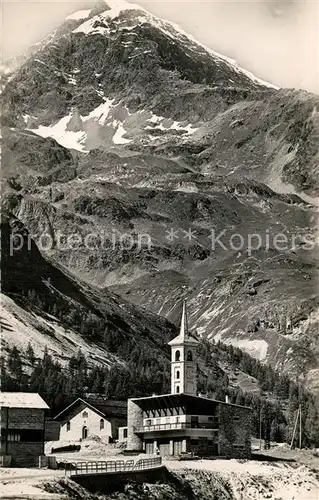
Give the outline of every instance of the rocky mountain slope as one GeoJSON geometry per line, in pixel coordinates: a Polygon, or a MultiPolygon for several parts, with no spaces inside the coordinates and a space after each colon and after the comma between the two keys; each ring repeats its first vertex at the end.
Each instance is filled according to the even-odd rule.
{"type": "MultiPolygon", "coordinates": [[[[69,274],[67,270],[43,257],[22,222],[10,214],[4,214],[1,226],[2,261],[3,265],[0,321],[2,336],[1,340],[2,356],[6,361],[4,365],[16,377],[15,369],[7,362],[15,348],[20,354],[25,375],[30,375],[46,350],[52,361],[59,364],[67,376],[70,359],[84,358],[90,370],[103,370],[104,374],[120,370],[126,370],[134,365],[131,358],[134,349],[139,355],[137,362],[141,364],[141,371],[149,369],[153,385],[162,370],[165,384],[169,382],[169,350],[166,342],[177,333],[175,327],[165,319],[135,307],[108,291],[104,293],[69,274]],[[27,350],[32,345],[32,356],[27,350]]],[[[213,349],[207,350],[207,343],[201,343],[198,362],[199,370],[200,388],[216,392],[221,396],[226,389],[235,399],[239,389],[241,398],[244,392],[254,397],[266,396],[275,403],[281,388],[285,386],[285,399],[288,393],[289,381],[281,378],[273,372],[266,373],[250,356],[243,357],[243,353],[238,350],[233,352],[226,346],[216,344],[213,349]],[[272,390],[276,381],[276,390],[272,390]]],[[[142,391],[137,383],[135,390],[142,391]]],[[[91,389],[89,384],[86,389],[91,389]]]]}
{"type": "Polygon", "coordinates": [[[232,343],[293,376],[304,376],[311,387],[318,389],[319,350],[316,287],[315,206],[317,163],[318,98],[306,92],[273,88],[238,67],[234,62],[202,46],[176,26],[159,19],[133,4],[110,2],[73,16],[39,45],[38,49],[10,79],[3,92],[3,143],[5,204],[28,228],[41,250],[76,276],[102,289],[103,297],[109,288],[129,301],[176,322],[181,298],[188,297],[191,326],[204,336],[232,343]]]}
{"type": "Polygon", "coordinates": [[[105,333],[115,335],[125,343],[133,338],[137,344],[140,343],[160,354],[163,349],[163,345],[175,332],[174,326],[164,319],[140,310],[106,291],[102,295],[99,290],[73,277],[64,269],[55,265],[43,257],[21,221],[10,215],[4,215],[1,225],[2,247],[2,311],[1,315],[2,335],[2,354],[14,345],[22,350],[26,349],[28,342],[32,343],[37,357],[41,356],[46,345],[54,358],[66,363],[80,348],[90,363],[107,365],[122,364],[126,362],[107,350],[105,333]]]}

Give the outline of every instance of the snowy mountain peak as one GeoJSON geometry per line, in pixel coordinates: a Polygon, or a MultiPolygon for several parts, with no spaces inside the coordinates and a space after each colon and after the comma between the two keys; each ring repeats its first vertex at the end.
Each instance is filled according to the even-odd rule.
{"type": "MultiPolygon", "coordinates": [[[[104,2],[109,8],[105,11],[92,17],[84,22],[72,32],[76,33],[108,35],[115,31],[107,24],[116,20],[117,25],[117,29],[121,29],[121,22],[127,23],[128,19],[117,19],[124,13],[128,11],[136,11],[136,15],[129,19],[129,27],[125,26],[126,29],[133,29],[137,26],[147,23],[159,29],[167,36],[171,38],[175,38],[195,49],[203,51],[211,55],[211,57],[229,65],[231,69],[246,76],[253,82],[258,85],[266,86],[271,88],[278,89],[275,85],[260,79],[250,72],[240,67],[235,60],[221,54],[207,47],[181,28],[178,24],[164,20],[152,14],[137,4],[122,1],[113,0],[104,2]]],[[[90,11],[80,11],[74,15],[73,19],[81,19],[81,15],[88,12],[86,18],[90,16],[90,11]]]]}
{"type": "Polygon", "coordinates": [[[90,9],[86,10],[81,10],[69,15],[69,16],[66,17],[66,20],[76,20],[76,21],[85,19],[89,17],[92,10],[90,9]]]}

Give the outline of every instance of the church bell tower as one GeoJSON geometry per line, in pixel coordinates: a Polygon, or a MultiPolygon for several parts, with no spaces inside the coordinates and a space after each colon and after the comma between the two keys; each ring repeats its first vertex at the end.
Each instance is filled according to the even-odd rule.
{"type": "Polygon", "coordinates": [[[171,393],[174,394],[183,393],[197,396],[197,349],[198,341],[189,335],[188,329],[186,302],[184,299],[183,304],[180,331],[179,335],[168,343],[171,347],[171,393]]]}

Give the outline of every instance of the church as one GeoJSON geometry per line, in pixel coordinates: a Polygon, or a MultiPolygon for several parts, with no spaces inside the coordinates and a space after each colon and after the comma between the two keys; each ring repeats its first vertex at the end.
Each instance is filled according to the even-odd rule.
{"type": "Polygon", "coordinates": [[[250,458],[251,452],[251,408],[206,398],[197,394],[197,351],[198,341],[189,334],[188,327],[186,305],[184,300],[179,335],[169,342],[171,349],[171,394],[155,395],[148,397],[128,399],[128,432],[127,449],[131,451],[138,451],[150,454],[157,452],[164,456],[180,455],[184,453],[193,453],[199,456],[233,458],[250,458]]]}

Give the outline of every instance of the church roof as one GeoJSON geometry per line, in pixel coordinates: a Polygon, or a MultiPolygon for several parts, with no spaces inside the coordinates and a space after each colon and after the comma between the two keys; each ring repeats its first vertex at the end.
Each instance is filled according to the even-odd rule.
{"type": "Polygon", "coordinates": [[[105,398],[95,398],[89,397],[85,399],[79,398],[74,401],[67,407],[54,417],[55,420],[59,420],[63,417],[64,418],[77,406],[82,405],[90,407],[94,411],[100,415],[105,418],[112,417],[126,417],[127,413],[127,402],[110,400],[105,398]]]}
{"type": "Polygon", "coordinates": [[[180,332],[178,336],[173,339],[167,344],[171,346],[176,345],[186,344],[189,345],[197,345],[198,341],[193,337],[189,335],[187,313],[186,302],[184,299],[183,303],[182,314],[180,328],[180,332]]]}

